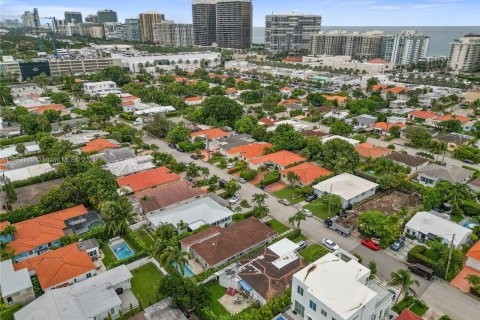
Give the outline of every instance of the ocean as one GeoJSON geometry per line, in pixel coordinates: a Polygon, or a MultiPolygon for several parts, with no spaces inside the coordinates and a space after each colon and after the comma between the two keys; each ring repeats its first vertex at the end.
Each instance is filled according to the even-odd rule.
{"type": "MultiPolygon", "coordinates": [[[[435,26],[407,26],[403,27],[391,26],[361,26],[357,27],[351,26],[346,27],[334,26],[322,26],[322,31],[345,30],[350,32],[357,31],[362,32],[374,30],[380,30],[387,34],[393,34],[398,33],[403,30],[416,30],[424,34],[431,36],[430,46],[428,56],[448,56],[450,51],[450,42],[455,39],[457,39],[469,33],[480,34],[480,26],[447,26],[443,27],[435,26]]],[[[264,43],[264,27],[253,27],[253,32],[252,37],[253,43],[264,43]]]]}

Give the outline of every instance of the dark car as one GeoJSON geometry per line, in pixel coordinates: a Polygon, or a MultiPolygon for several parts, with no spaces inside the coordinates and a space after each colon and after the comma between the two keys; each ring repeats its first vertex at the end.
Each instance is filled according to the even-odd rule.
{"type": "Polygon", "coordinates": [[[199,158],[199,156],[195,154],[192,154],[190,157],[194,160],[198,160],[199,158]]]}
{"type": "Polygon", "coordinates": [[[464,159],[463,162],[469,164],[474,165],[475,163],[475,162],[469,159],[464,159]]]}
{"type": "Polygon", "coordinates": [[[405,244],[405,237],[402,236],[391,245],[390,248],[395,251],[399,251],[405,244]]]}
{"type": "Polygon", "coordinates": [[[423,265],[419,264],[409,264],[408,267],[411,272],[420,276],[427,280],[432,280],[434,275],[434,271],[431,269],[423,265]]]}
{"type": "Polygon", "coordinates": [[[220,179],[219,181],[219,185],[222,189],[224,187],[227,182],[225,179],[220,179]]]}
{"type": "Polygon", "coordinates": [[[173,149],[176,149],[176,145],[172,143],[171,143],[167,145],[169,146],[169,147],[173,149]]]}
{"type": "Polygon", "coordinates": [[[181,147],[177,146],[176,149],[177,151],[181,152],[185,152],[181,147]]]}
{"type": "Polygon", "coordinates": [[[314,193],[309,195],[308,195],[305,200],[307,202],[311,202],[318,198],[318,195],[314,193]]]}

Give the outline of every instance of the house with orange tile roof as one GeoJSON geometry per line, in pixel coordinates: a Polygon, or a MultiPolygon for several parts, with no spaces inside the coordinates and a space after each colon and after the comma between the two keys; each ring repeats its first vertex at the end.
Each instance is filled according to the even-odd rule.
{"type": "Polygon", "coordinates": [[[217,128],[210,128],[212,129],[203,130],[191,133],[191,137],[192,141],[197,137],[207,138],[209,141],[222,139],[230,136],[230,133],[227,132],[217,128]]]}
{"type": "Polygon", "coordinates": [[[424,319],[420,317],[408,309],[404,309],[398,316],[395,320],[422,320],[424,319]]]}
{"type": "Polygon", "coordinates": [[[262,125],[262,124],[265,125],[270,126],[274,125],[275,121],[273,119],[266,117],[264,117],[259,120],[259,124],[262,125]]]}
{"type": "Polygon", "coordinates": [[[478,242],[473,246],[470,249],[466,254],[467,258],[465,265],[470,267],[476,270],[480,271],[480,241],[476,241],[478,242]]]}
{"type": "Polygon", "coordinates": [[[404,87],[393,87],[391,88],[387,88],[383,90],[383,93],[389,93],[389,92],[397,95],[400,94],[404,93],[407,89],[404,87]]]}
{"type": "Polygon", "coordinates": [[[92,213],[91,220],[89,216],[89,212],[84,205],[80,205],[58,211],[13,224],[16,229],[13,240],[7,242],[7,250],[13,250],[15,255],[14,260],[19,261],[48,252],[53,247],[57,248],[62,246],[60,238],[64,236],[68,230],[75,232],[80,225],[86,223],[91,223],[93,219],[99,220],[99,216],[92,213]]]}
{"type": "Polygon", "coordinates": [[[205,100],[204,99],[203,97],[195,96],[197,97],[193,97],[185,98],[184,100],[185,104],[189,106],[193,106],[203,104],[201,103],[205,100]]]}
{"type": "Polygon", "coordinates": [[[467,259],[463,268],[457,276],[451,281],[451,285],[459,289],[464,292],[470,292],[470,285],[465,278],[471,274],[475,275],[480,276],[480,241],[477,241],[475,245],[470,248],[466,255],[467,259]]]}
{"type": "Polygon", "coordinates": [[[262,142],[257,142],[249,144],[233,148],[226,151],[226,158],[233,158],[237,157],[243,160],[247,160],[259,157],[264,154],[266,148],[270,148],[272,146],[270,143],[262,142]]]}
{"type": "Polygon", "coordinates": [[[469,117],[467,117],[459,115],[445,114],[446,115],[439,116],[432,118],[426,120],[424,124],[436,127],[442,122],[453,120],[456,120],[463,124],[471,120],[469,117]]]}
{"type": "Polygon", "coordinates": [[[407,116],[408,120],[422,122],[426,121],[426,120],[438,117],[438,114],[428,110],[427,111],[421,110],[417,110],[409,112],[407,116]]]}
{"type": "Polygon", "coordinates": [[[389,135],[391,128],[395,127],[399,127],[400,129],[406,127],[406,124],[398,123],[376,122],[373,126],[373,131],[379,134],[385,135],[389,135]]]}
{"type": "Polygon", "coordinates": [[[115,143],[110,140],[102,138],[98,138],[98,139],[93,140],[86,143],[85,146],[81,147],[80,150],[85,153],[89,153],[98,152],[106,149],[115,148],[119,148],[120,146],[119,144],[115,143]]]}
{"type": "Polygon", "coordinates": [[[116,181],[120,188],[124,188],[131,192],[135,192],[152,188],[161,185],[175,181],[179,180],[181,177],[174,173],[171,173],[169,169],[165,167],[160,167],[158,168],[141,172],[127,176],[117,178],[116,181]]]}
{"type": "Polygon", "coordinates": [[[42,114],[46,111],[48,110],[52,110],[56,111],[61,112],[65,109],[65,106],[61,104],[51,104],[47,105],[42,105],[30,108],[28,110],[33,113],[42,114]]]}
{"type": "Polygon", "coordinates": [[[296,108],[303,107],[303,104],[304,100],[298,99],[291,99],[289,98],[282,101],[277,104],[279,106],[283,106],[287,108],[296,108]]]}
{"type": "Polygon", "coordinates": [[[288,184],[289,182],[287,178],[289,172],[293,172],[297,175],[299,179],[298,183],[300,186],[304,186],[309,185],[315,182],[319,178],[329,176],[333,173],[332,172],[320,166],[310,162],[305,162],[295,166],[291,167],[281,171],[281,180],[288,184]]]}
{"type": "Polygon", "coordinates": [[[282,61],[284,63],[289,63],[291,64],[300,63],[304,60],[303,59],[302,57],[285,57],[287,58],[283,58],[282,61]]]}
{"type": "Polygon", "coordinates": [[[388,88],[388,86],[383,84],[376,84],[378,85],[374,85],[371,87],[371,91],[373,92],[377,91],[381,91],[387,88],[388,88]]]}
{"type": "Polygon", "coordinates": [[[80,282],[93,276],[96,275],[96,268],[90,257],[85,251],[81,251],[76,242],[64,247],[51,251],[42,255],[30,258],[14,264],[14,269],[17,271],[25,268],[29,270],[30,276],[36,275],[39,281],[41,288],[45,291],[51,290],[56,288],[68,286],[74,283],[80,282]]]}
{"type": "Polygon", "coordinates": [[[379,58],[375,58],[375,59],[368,60],[368,63],[377,64],[384,64],[388,65],[389,63],[389,62],[383,59],[379,58]]]}
{"type": "Polygon", "coordinates": [[[340,105],[344,105],[346,103],[347,99],[348,98],[344,96],[334,95],[321,95],[328,101],[334,101],[336,100],[340,105]]]}
{"type": "Polygon", "coordinates": [[[304,162],[306,159],[296,154],[289,151],[282,150],[277,152],[265,155],[249,160],[249,166],[256,170],[257,169],[262,166],[270,166],[277,167],[281,170],[283,170],[287,167],[299,163],[304,162]]]}
{"type": "Polygon", "coordinates": [[[281,95],[285,96],[286,97],[290,97],[292,93],[293,89],[288,87],[284,87],[279,90],[281,95]]]}
{"type": "Polygon", "coordinates": [[[356,146],[355,149],[362,157],[374,159],[379,157],[386,156],[392,153],[391,149],[379,146],[377,146],[373,144],[365,142],[356,146]]]}

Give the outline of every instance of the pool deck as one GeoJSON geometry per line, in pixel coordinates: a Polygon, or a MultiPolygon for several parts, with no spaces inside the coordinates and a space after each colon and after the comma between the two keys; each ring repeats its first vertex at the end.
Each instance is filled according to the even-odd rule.
{"type": "Polygon", "coordinates": [[[135,253],[135,252],[126,241],[125,239],[121,238],[120,238],[110,242],[109,240],[109,247],[118,261],[120,261],[128,258],[136,254],[135,253]],[[113,246],[118,245],[120,244],[123,244],[128,247],[132,254],[127,257],[124,257],[122,258],[118,256],[116,251],[113,248],[113,246]]]}
{"type": "Polygon", "coordinates": [[[199,274],[203,272],[204,272],[204,270],[202,266],[197,262],[194,260],[189,258],[188,261],[188,265],[193,274],[199,274]]]}

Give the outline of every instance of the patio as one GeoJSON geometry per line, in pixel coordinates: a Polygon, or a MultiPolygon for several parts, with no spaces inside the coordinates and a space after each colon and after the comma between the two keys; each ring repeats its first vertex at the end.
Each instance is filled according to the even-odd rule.
{"type": "Polygon", "coordinates": [[[194,260],[190,258],[188,258],[188,265],[190,268],[190,269],[195,275],[204,272],[204,270],[202,266],[197,262],[194,260]]]}
{"type": "Polygon", "coordinates": [[[251,303],[248,298],[242,297],[244,296],[237,292],[234,296],[231,296],[226,294],[223,296],[218,300],[223,307],[231,314],[237,314],[248,308],[251,304],[251,303]]]}

